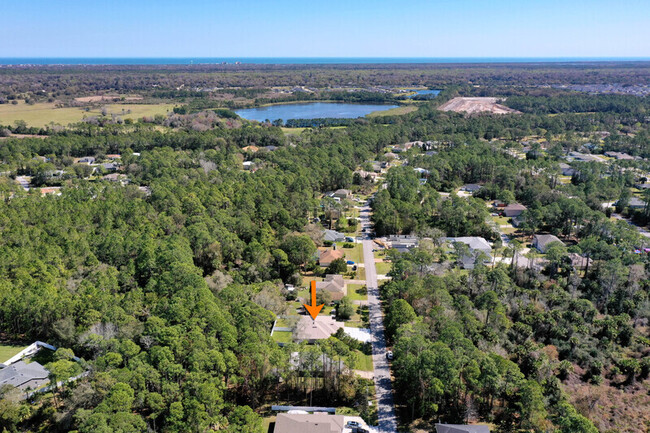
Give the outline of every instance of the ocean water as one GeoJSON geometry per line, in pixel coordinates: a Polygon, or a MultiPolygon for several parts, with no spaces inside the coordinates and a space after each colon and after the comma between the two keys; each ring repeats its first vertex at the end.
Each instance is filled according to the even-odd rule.
{"type": "Polygon", "coordinates": [[[528,58],[514,57],[468,57],[446,58],[424,57],[240,57],[207,57],[185,58],[181,57],[149,58],[144,57],[122,58],[69,58],[47,57],[36,57],[14,58],[0,58],[0,65],[178,65],[201,64],[233,64],[237,62],[244,64],[421,64],[478,63],[564,63],[618,61],[650,61],[647,57],[632,58],[594,57],[532,57],[528,58]]]}

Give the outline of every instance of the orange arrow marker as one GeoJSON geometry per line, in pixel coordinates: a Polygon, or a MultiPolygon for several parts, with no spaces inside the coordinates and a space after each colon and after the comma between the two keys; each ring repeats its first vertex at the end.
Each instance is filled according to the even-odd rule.
{"type": "Polygon", "coordinates": [[[303,304],[303,305],[309,313],[314,321],[321,310],[325,304],[316,305],[317,302],[316,297],[316,282],[311,280],[311,305],[303,304]]]}

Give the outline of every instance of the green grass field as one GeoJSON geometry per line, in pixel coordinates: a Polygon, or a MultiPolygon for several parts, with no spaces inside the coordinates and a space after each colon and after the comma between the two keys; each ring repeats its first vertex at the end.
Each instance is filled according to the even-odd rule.
{"type": "Polygon", "coordinates": [[[291,343],[292,341],[292,333],[287,331],[275,331],[272,337],[276,342],[281,343],[291,343]]]}
{"type": "Polygon", "coordinates": [[[6,361],[18,353],[26,347],[26,346],[1,345],[0,345],[0,363],[6,361]]]}
{"type": "Polygon", "coordinates": [[[403,115],[417,110],[419,108],[415,106],[399,106],[393,109],[385,110],[381,110],[370,113],[365,117],[375,117],[389,116],[398,115],[403,115]]]}
{"type": "Polygon", "coordinates": [[[392,264],[388,262],[380,262],[382,263],[377,263],[375,264],[377,273],[379,275],[385,275],[390,271],[392,264]]]}
{"type": "Polygon", "coordinates": [[[353,301],[357,300],[362,301],[366,301],[367,299],[367,293],[360,293],[357,291],[366,286],[359,284],[348,284],[347,287],[347,296],[353,301]]]}
{"type": "Polygon", "coordinates": [[[345,256],[346,260],[350,260],[355,262],[356,264],[363,263],[363,248],[362,244],[354,244],[354,248],[343,248],[343,251],[345,251],[345,256]]]}
{"type": "MultiPolygon", "coordinates": [[[[46,125],[52,122],[64,125],[81,121],[85,117],[89,117],[101,115],[102,108],[93,108],[86,112],[84,108],[69,107],[63,108],[56,108],[53,103],[37,103],[33,105],[28,105],[21,101],[18,105],[6,104],[0,105],[0,124],[7,125],[13,125],[16,120],[24,120],[28,126],[41,127],[46,125]]],[[[144,116],[153,116],[157,114],[165,114],[173,109],[174,104],[108,104],[103,106],[107,109],[108,113],[117,115],[124,119],[131,119],[136,120],[144,116]],[[127,114],[128,110],[132,111],[127,114]]]]}
{"type": "Polygon", "coordinates": [[[355,365],[355,370],[369,371],[373,371],[373,366],[372,355],[365,355],[362,351],[356,350],[357,359],[355,365]]]}

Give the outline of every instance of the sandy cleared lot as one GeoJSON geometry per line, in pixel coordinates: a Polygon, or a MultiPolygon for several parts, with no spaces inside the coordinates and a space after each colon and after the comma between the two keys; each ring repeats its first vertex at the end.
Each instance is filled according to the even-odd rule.
{"type": "MultiPolygon", "coordinates": [[[[122,96],[118,95],[97,95],[93,96],[80,97],[76,98],[75,97],[75,101],[85,103],[90,103],[108,101],[120,100],[122,96]]],[[[134,95],[124,96],[124,101],[137,101],[144,99],[140,96],[134,95]]]]}
{"type": "Polygon", "coordinates": [[[492,97],[457,97],[445,103],[438,108],[443,111],[466,112],[470,114],[481,113],[505,114],[514,113],[518,113],[518,111],[497,103],[498,98],[492,97]]]}

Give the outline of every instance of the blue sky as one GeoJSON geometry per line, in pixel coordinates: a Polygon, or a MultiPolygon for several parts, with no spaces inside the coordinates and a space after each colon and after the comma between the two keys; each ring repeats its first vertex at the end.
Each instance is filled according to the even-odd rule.
{"type": "Polygon", "coordinates": [[[0,57],[370,57],[650,57],[650,0],[393,0],[269,0],[265,1],[181,0],[109,0],[104,2],[72,0],[2,0],[0,9],[3,17],[0,27],[0,57]]]}

